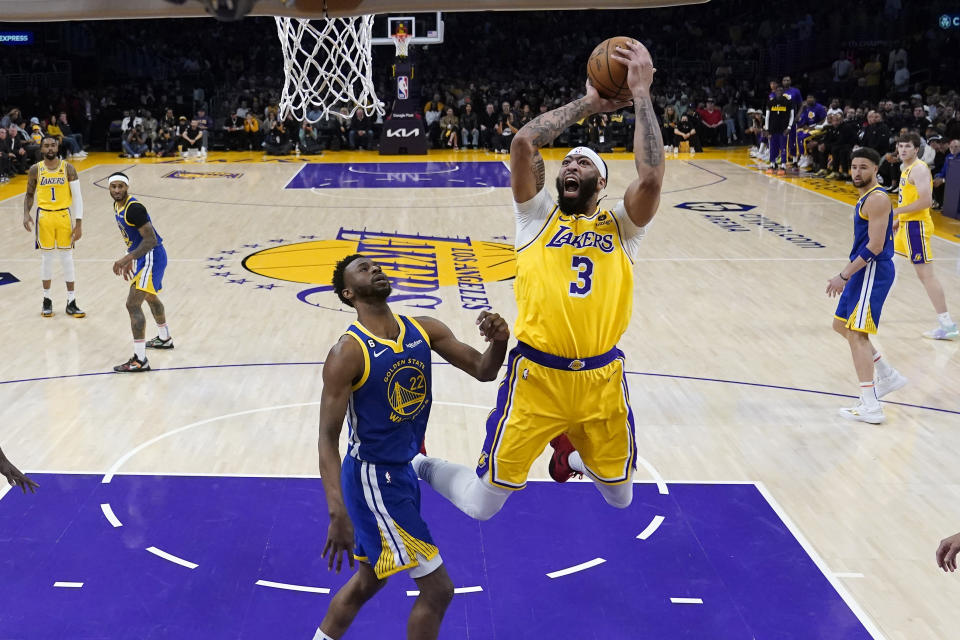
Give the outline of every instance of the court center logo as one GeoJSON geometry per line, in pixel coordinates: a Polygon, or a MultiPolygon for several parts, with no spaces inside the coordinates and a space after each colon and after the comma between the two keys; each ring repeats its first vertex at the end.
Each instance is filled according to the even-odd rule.
{"type": "Polygon", "coordinates": [[[413,419],[427,406],[427,389],[423,363],[415,359],[407,359],[395,362],[384,377],[388,398],[392,411],[389,419],[393,422],[399,422],[413,419]]]}
{"type": "MultiPolygon", "coordinates": [[[[375,260],[391,280],[393,292],[388,301],[403,306],[426,309],[437,309],[445,299],[439,295],[442,287],[456,287],[460,306],[466,310],[491,310],[492,306],[486,292],[486,284],[512,279],[517,271],[513,244],[489,241],[475,241],[468,237],[447,237],[340,228],[335,239],[317,239],[313,236],[300,236],[306,241],[291,243],[276,243],[243,258],[242,265],[248,272],[274,280],[311,285],[297,294],[298,299],[313,306],[345,310],[332,292],[332,274],[336,262],[349,254],[360,253],[375,260]]],[[[253,248],[261,245],[243,245],[253,248]]]]}

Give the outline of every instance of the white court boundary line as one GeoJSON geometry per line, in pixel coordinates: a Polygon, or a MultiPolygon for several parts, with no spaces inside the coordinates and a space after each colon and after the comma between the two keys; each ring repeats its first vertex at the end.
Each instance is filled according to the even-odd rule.
{"type": "Polygon", "coordinates": [[[636,536],[636,539],[645,540],[649,538],[659,527],[664,521],[665,517],[657,514],[644,530],[636,536]]]}
{"type": "Polygon", "coordinates": [[[257,580],[255,585],[285,590],[323,594],[330,594],[330,588],[305,586],[265,580],[257,580]]]}
{"type": "Polygon", "coordinates": [[[164,551],[152,545],[145,550],[161,558],[190,569],[196,569],[199,565],[164,551]]]}
{"type": "Polygon", "coordinates": [[[53,585],[54,587],[65,588],[82,588],[84,584],[83,582],[76,582],[56,581],[53,585]]]}
{"type": "Polygon", "coordinates": [[[678,597],[671,597],[670,602],[674,604],[703,604],[703,600],[700,598],[678,597]]]}
{"type": "MultiPolygon", "coordinates": [[[[119,458],[105,473],[101,483],[106,484],[110,483],[122,465],[139,452],[155,443],[193,428],[225,419],[269,411],[277,409],[297,408],[320,405],[320,401],[278,405],[258,408],[216,416],[189,424],[164,433],[142,443],[119,458]]],[[[669,495],[669,490],[665,481],[658,471],[644,458],[637,453],[637,460],[653,478],[661,495],[669,495]]],[[[494,407],[465,403],[455,402],[435,401],[432,405],[460,407],[489,411],[494,407]]],[[[183,473],[185,474],[158,474],[161,475],[203,475],[199,474],[183,473]]],[[[250,477],[266,477],[254,474],[250,477]]],[[[216,475],[228,476],[228,474],[209,474],[216,475]]],[[[141,473],[132,475],[145,475],[141,473]]]]}
{"type": "Polygon", "coordinates": [[[805,537],[762,481],[754,481],[754,485],[801,546],[810,558],[872,637],[876,640],[887,640],[877,625],[853,597],[847,589],[828,568],[825,562],[816,550],[805,537]]]}
{"type": "Polygon", "coordinates": [[[554,579],[586,570],[604,563],[607,561],[603,558],[598,557],[592,560],[585,562],[563,569],[552,572],[546,574],[548,578],[554,579]]]}
{"type": "MultiPolygon", "coordinates": [[[[483,592],[483,588],[480,586],[472,586],[468,587],[462,587],[454,589],[454,594],[461,594],[483,592]]],[[[415,597],[420,595],[420,590],[408,590],[405,594],[409,597],[415,597]]]]}
{"type": "MultiPolygon", "coordinates": [[[[2,500],[5,495],[13,488],[11,484],[10,486],[5,480],[2,482],[2,486],[0,486],[0,500],[2,500]]],[[[36,473],[38,472],[33,472],[36,473]]]]}
{"type": "Polygon", "coordinates": [[[122,523],[117,517],[113,511],[111,505],[108,503],[101,503],[100,507],[103,513],[106,518],[114,528],[123,527],[122,523]]]}

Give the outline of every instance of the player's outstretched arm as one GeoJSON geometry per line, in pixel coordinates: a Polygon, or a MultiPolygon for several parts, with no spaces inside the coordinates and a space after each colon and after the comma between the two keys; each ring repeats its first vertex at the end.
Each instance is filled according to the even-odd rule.
{"type": "Polygon", "coordinates": [[[499,314],[482,311],[476,320],[480,333],[489,344],[483,354],[471,346],[458,340],[447,326],[433,317],[421,317],[417,319],[430,338],[431,348],[451,364],[481,381],[490,381],[495,379],[504,360],[510,333],[506,322],[499,314]]]}
{"type": "Polygon", "coordinates": [[[629,185],[624,196],[624,208],[633,222],[640,227],[646,226],[656,213],[659,204],[665,168],[665,160],[661,130],[654,111],[650,90],[655,70],[649,51],[641,43],[634,41],[623,47],[619,47],[611,57],[628,67],[627,81],[632,93],[635,115],[634,152],[638,178],[629,185]]]}
{"type": "Polygon", "coordinates": [[[354,568],[353,547],[353,528],[345,507],[340,481],[341,463],[339,451],[339,439],[351,392],[353,383],[363,375],[363,355],[355,339],[345,335],[331,348],[323,368],[323,386],[320,409],[318,446],[320,474],[323,480],[330,521],[326,542],[321,557],[328,557],[328,569],[341,570],[343,557],[346,553],[350,568],[354,568]]]}
{"type": "Polygon", "coordinates": [[[586,86],[586,95],[558,108],[540,115],[529,122],[520,129],[512,141],[510,151],[511,186],[515,202],[526,202],[532,199],[545,185],[545,172],[543,159],[538,150],[553,141],[568,127],[584,118],[596,113],[614,111],[630,103],[601,98],[588,79],[586,86]]]}
{"type": "Polygon", "coordinates": [[[24,474],[11,463],[6,457],[2,450],[0,450],[0,475],[3,475],[11,486],[18,486],[25,494],[29,487],[31,493],[35,493],[36,489],[39,485],[24,474]]]}

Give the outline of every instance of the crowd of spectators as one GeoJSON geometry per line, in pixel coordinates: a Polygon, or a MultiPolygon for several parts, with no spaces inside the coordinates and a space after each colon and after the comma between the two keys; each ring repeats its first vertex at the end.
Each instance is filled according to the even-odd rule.
{"type": "MultiPolygon", "coordinates": [[[[668,148],[752,144],[760,150],[771,71],[793,71],[800,90],[813,96],[815,103],[833,106],[825,122],[814,123],[804,167],[838,179],[846,175],[845,148],[870,125],[867,114],[874,110],[891,130],[891,139],[903,125],[917,127],[917,107],[947,142],[954,136],[947,130],[960,107],[954,87],[943,86],[960,61],[957,35],[937,29],[931,17],[943,2],[916,3],[905,0],[886,0],[880,10],[865,2],[853,3],[845,20],[830,6],[772,6],[759,0],[728,1],[644,11],[592,11],[445,13],[446,43],[412,49],[430,143],[433,148],[508,150],[511,136],[534,116],[583,94],[584,62],[593,46],[610,32],[611,25],[646,42],[659,67],[653,90],[668,148]],[[891,25],[900,25],[902,33],[891,39],[891,25]],[[563,34],[562,47],[552,34],[563,34]]],[[[342,109],[312,123],[279,117],[277,106],[283,63],[271,18],[249,18],[236,25],[202,19],[166,21],[191,48],[169,47],[157,36],[156,21],[111,21],[80,23],[90,56],[109,49],[111,75],[84,78],[86,84],[68,90],[7,92],[5,113],[17,104],[30,118],[20,117],[14,137],[15,153],[27,163],[36,153],[30,142],[35,124],[44,132],[67,116],[62,154],[82,153],[83,146],[116,144],[128,156],[166,156],[187,152],[206,153],[208,148],[257,150],[276,155],[344,149],[375,149],[384,117],[368,117],[342,109]]],[[[601,151],[632,146],[632,111],[592,117],[571,127],[556,144],[588,144],[601,151]]],[[[25,48],[0,60],[0,67],[38,72],[60,68],[47,49],[41,57],[25,48]]],[[[390,96],[393,47],[374,47],[374,80],[379,96],[390,96]]],[[[73,69],[90,68],[88,60],[74,60],[73,69]]],[[[6,161],[15,172],[20,165],[7,155],[6,161]]]]}

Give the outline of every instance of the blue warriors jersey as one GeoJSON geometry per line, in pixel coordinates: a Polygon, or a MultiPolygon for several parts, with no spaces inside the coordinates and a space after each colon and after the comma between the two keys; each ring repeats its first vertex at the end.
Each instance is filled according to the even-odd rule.
{"type": "MultiPolygon", "coordinates": [[[[853,261],[862,249],[867,246],[869,239],[869,217],[862,212],[863,204],[868,196],[876,191],[881,191],[886,197],[886,192],[878,185],[862,196],[856,204],[854,218],[854,240],[849,260],[853,261]]],[[[891,204],[887,229],[883,247],[875,260],[891,260],[894,254],[893,227],[893,208],[891,204]]]]}
{"type": "MultiPolygon", "coordinates": [[[[146,214],[146,221],[139,224],[131,224],[127,217],[127,212],[131,205],[138,202],[133,196],[129,196],[122,204],[114,201],[115,218],[126,245],[128,253],[132,252],[139,246],[143,239],[138,229],[146,222],[152,222],[148,214],[146,214]]],[[[155,230],[157,241],[157,246],[162,245],[162,239],[159,233],[155,230]]]]}
{"type": "Polygon", "coordinates": [[[406,464],[418,453],[424,437],[432,400],[431,385],[431,351],[428,335],[413,318],[395,315],[401,330],[396,340],[388,340],[375,336],[358,322],[351,324],[346,333],[360,343],[364,356],[364,371],[359,381],[353,385],[349,402],[347,420],[349,428],[348,455],[362,461],[384,464],[406,464]]]}

